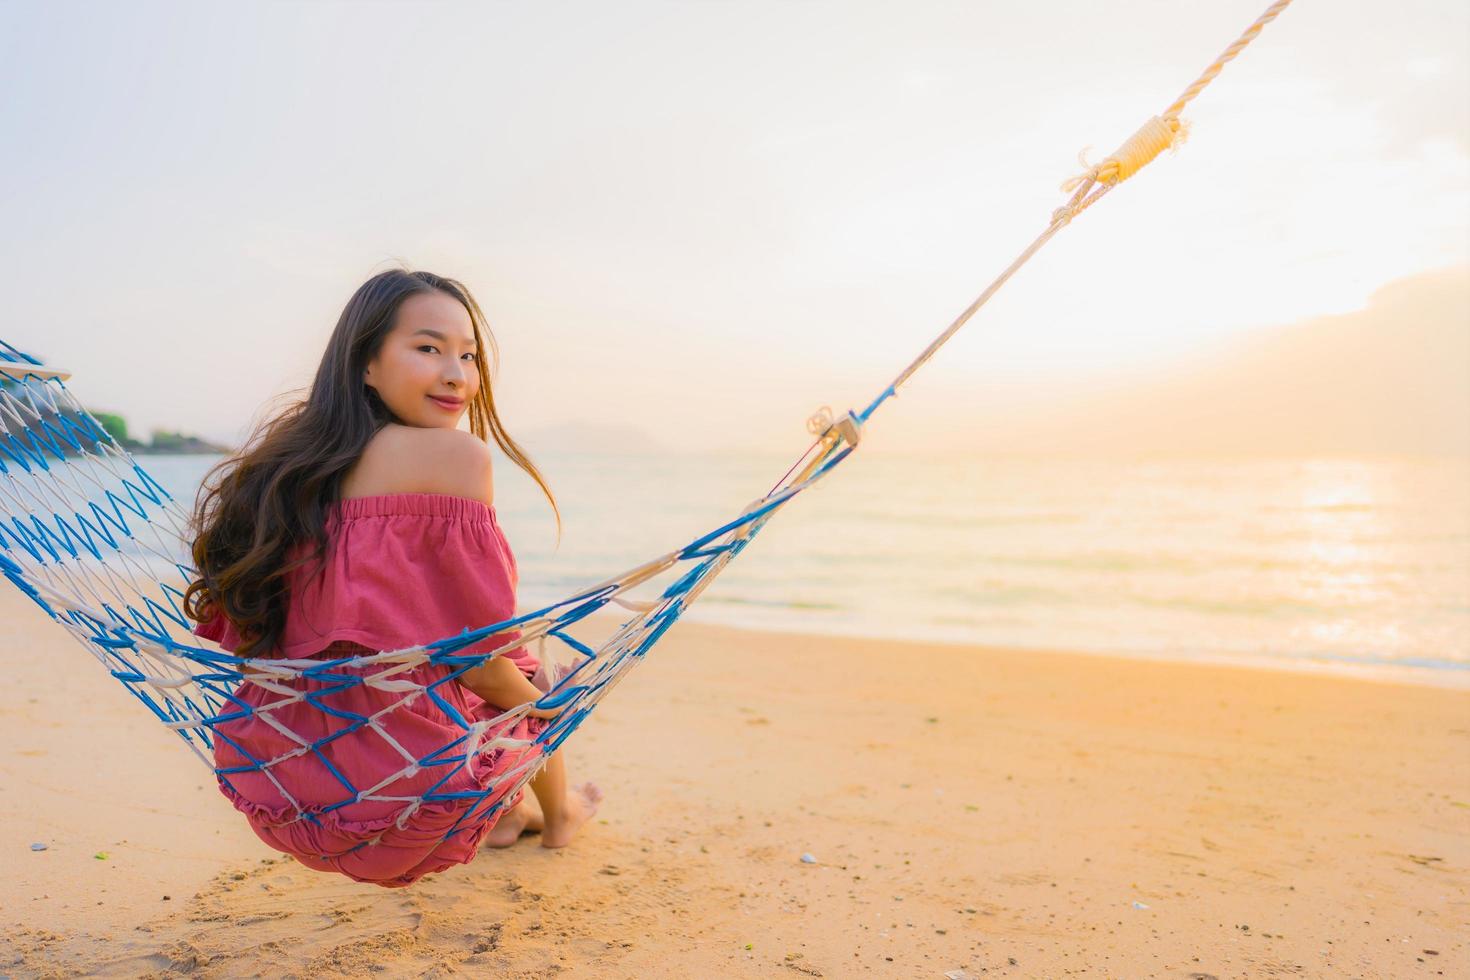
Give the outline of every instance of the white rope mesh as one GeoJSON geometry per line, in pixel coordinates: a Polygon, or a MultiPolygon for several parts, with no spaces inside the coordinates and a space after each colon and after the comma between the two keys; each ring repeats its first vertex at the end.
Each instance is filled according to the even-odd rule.
{"type": "MultiPolygon", "coordinates": [[[[822,449],[802,473],[749,505],[735,520],[685,546],[644,562],[535,612],[401,650],[365,652],[329,659],[332,649],[314,658],[242,660],[193,634],[182,608],[183,593],[193,576],[187,537],[190,520],[175,500],[88,414],[64,384],[65,374],[47,369],[5,344],[0,359],[0,553],[6,575],[91,652],[225,783],[240,770],[220,770],[211,757],[222,726],[249,713],[281,736],[291,747],[247,768],[264,776],[300,820],[355,801],[400,804],[399,827],[424,805],[451,796],[469,800],[468,815],[480,800],[508,801],[750,539],[773,513],[852,450],[838,452],[843,435],[829,425],[818,442],[822,449]],[[463,719],[456,741],[420,758],[393,735],[390,714],[421,703],[464,670],[534,642],[542,662],[547,694],[535,704],[517,705],[492,718],[463,719]],[[330,807],[305,805],[290,792],[276,771],[286,763],[312,756],[329,766],[325,745],[339,738],[378,739],[403,765],[367,787],[344,785],[341,799],[330,807]],[[354,715],[332,729],[323,710],[324,734],[302,734],[281,720],[290,708],[320,702],[337,685],[370,688],[381,706],[368,715],[354,715]],[[525,754],[474,792],[405,794],[394,787],[427,771],[468,773],[490,754],[507,751],[525,754]],[[594,647],[572,635],[569,628],[610,602],[635,613],[594,647]],[[533,739],[491,733],[510,731],[537,706],[560,709],[545,730],[533,739]],[[627,593],[674,569],[684,572],[655,598],[635,598],[627,593]],[[459,652],[489,637],[513,631],[521,634],[488,655],[459,652]],[[274,699],[247,706],[236,695],[247,682],[274,699]],[[440,667],[427,683],[409,674],[427,665],[440,667]]],[[[501,803],[474,813],[482,823],[501,803]]]]}

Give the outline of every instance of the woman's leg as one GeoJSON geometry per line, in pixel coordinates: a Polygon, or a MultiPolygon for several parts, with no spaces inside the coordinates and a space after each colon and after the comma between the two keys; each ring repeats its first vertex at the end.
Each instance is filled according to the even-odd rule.
{"type": "Polygon", "coordinates": [[[568,793],[564,753],[559,750],[552,754],[540,771],[529,783],[541,807],[543,823],[541,846],[555,848],[568,845],[579,829],[596,811],[602,796],[601,790],[589,781],[568,793]]]}

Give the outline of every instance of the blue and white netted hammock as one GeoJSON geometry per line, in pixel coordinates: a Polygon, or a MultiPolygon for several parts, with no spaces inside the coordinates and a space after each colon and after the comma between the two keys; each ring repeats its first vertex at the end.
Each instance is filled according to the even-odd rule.
{"type": "Polygon", "coordinates": [[[342,798],[324,811],[363,801],[401,801],[400,827],[423,803],[471,800],[445,837],[473,829],[496,813],[526,782],[782,507],[829,474],[858,447],[863,425],[1037,250],[1070,221],[1176,141],[1181,133],[1180,111],[1291,0],[1278,0],[1163,113],[1152,118],[1114,154],[1063,185],[1072,197],[1053,213],[1047,227],[985,291],[861,411],[834,418],[826,407],[807,421],[816,440],[770,491],[693,541],[532,612],[409,648],[335,659],[251,659],[249,680],[283,699],[254,709],[233,693],[245,678],[245,661],[193,635],[182,609],[183,593],[195,576],[186,535],[190,519],[168,492],[84,409],[64,383],[69,375],[0,340],[0,566],[8,578],[85,647],[119,682],[181,738],[222,783],[244,771],[263,773],[295,808],[295,819],[316,820],[275,778],[271,769],[285,760],[312,752],[342,785],[342,798]],[[568,669],[539,701],[514,708],[493,719],[470,722],[437,689],[489,658],[533,642],[543,663],[568,669]],[[371,717],[332,710],[347,723],[337,732],[314,741],[295,734],[268,715],[308,696],[288,683],[302,677],[330,686],[312,696],[361,684],[382,692],[384,710],[371,717]],[[216,770],[211,757],[219,726],[254,711],[293,741],[297,747],[275,759],[253,759],[248,766],[216,770]],[[378,725],[378,717],[418,697],[430,699],[462,730],[458,737],[422,758],[407,752],[378,725]],[[358,787],[336,772],[321,751],[324,742],[348,736],[374,737],[373,732],[403,756],[403,768],[373,787],[358,787]],[[531,749],[522,763],[480,791],[440,791],[459,767],[496,748],[531,749]],[[595,646],[571,636],[569,628],[611,603],[635,613],[595,646]],[[507,731],[532,708],[560,709],[550,724],[532,740],[485,736],[487,728],[507,731]],[[394,781],[422,771],[442,770],[442,777],[424,794],[404,798],[388,792],[394,781]],[[489,654],[463,654],[467,646],[515,629],[521,637],[489,654]],[[441,678],[425,686],[402,676],[426,662],[446,667],[441,678]],[[639,599],[628,594],[667,574],[673,579],[652,597],[639,599]]]}

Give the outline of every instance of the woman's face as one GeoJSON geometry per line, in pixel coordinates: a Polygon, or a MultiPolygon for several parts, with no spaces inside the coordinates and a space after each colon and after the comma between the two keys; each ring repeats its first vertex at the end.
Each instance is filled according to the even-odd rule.
{"type": "Polygon", "coordinates": [[[413,294],[400,304],[393,327],[363,374],[365,383],[375,389],[386,406],[402,424],[419,427],[455,428],[479,388],[478,352],[471,318],[467,309],[451,296],[437,290],[413,294]]]}

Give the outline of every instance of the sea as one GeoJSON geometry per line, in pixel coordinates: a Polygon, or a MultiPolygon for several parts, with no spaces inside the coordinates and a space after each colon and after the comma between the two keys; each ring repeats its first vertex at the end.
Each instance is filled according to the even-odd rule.
{"type": "MultiPolygon", "coordinates": [[[[861,448],[785,505],[685,614],[689,619],[744,629],[1008,647],[1265,667],[1470,689],[1470,458],[1351,457],[1169,460],[863,455],[861,448]]],[[[496,475],[496,515],[517,556],[521,610],[537,609],[678,548],[728,522],[776,486],[797,458],[770,453],[567,452],[533,455],[560,507],[560,534],[549,502],[534,483],[501,456],[496,475]]],[[[137,461],[188,509],[214,456],[142,456],[137,461]]],[[[672,576],[668,573],[632,596],[651,599],[672,576]]]]}

